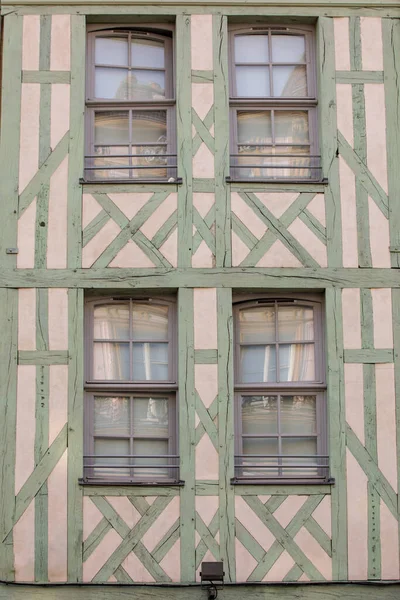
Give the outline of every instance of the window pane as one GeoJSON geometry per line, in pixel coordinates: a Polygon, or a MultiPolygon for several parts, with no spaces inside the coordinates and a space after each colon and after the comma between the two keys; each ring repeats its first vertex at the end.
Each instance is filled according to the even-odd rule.
{"type": "Polygon", "coordinates": [[[114,99],[124,100],[128,99],[128,70],[102,67],[96,67],[95,72],[95,98],[114,99]]]}
{"type": "Polygon", "coordinates": [[[298,62],[305,62],[305,36],[283,35],[272,34],[272,58],[273,62],[293,63],[298,62]]]}
{"type": "Polygon", "coordinates": [[[241,349],[241,361],[240,368],[241,380],[243,383],[258,382],[265,382],[276,381],[276,355],[275,346],[243,346],[241,349]]]}
{"type": "Polygon", "coordinates": [[[94,434],[103,436],[106,435],[116,435],[121,436],[125,435],[130,436],[130,402],[129,398],[119,397],[106,397],[98,396],[94,398],[94,434]]]}
{"type": "Polygon", "coordinates": [[[293,396],[282,396],[280,408],[281,412],[280,418],[281,420],[281,433],[286,434],[316,434],[316,396],[305,395],[295,395],[293,396]]]}
{"type": "Polygon", "coordinates": [[[255,143],[260,144],[267,143],[272,144],[272,138],[271,115],[270,111],[253,112],[238,111],[237,116],[238,140],[238,144],[248,144],[255,143]]]}
{"type": "MultiPolygon", "coordinates": [[[[134,471],[134,475],[136,479],[146,478],[147,477],[164,478],[169,477],[173,478],[177,471],[166,467],[157,468],[157,465],[168,465],[168,458],[140,458],[134,457],[134,465],[141,465],[145,468],[135,469],[134,471]]],[[[168,440],[134,440],[133,445],[134,455],[168,455],[168,440]]]]}
{"type": "MultiPolygon", "coordinates": [[[[130,455],[129,440],[111,439],[94,439],[94,453],[97,455],[107,455],[111,458],[103,458],[101,457],[94,459],[94,464],[106,465],[110,464],[115,465],[128,465],[130,460],[129,458],[112,458],[118,455],[130,455]]],[[[129,476],[130,472],[128,468],[123,468],[115,466],[108,467],[99,467],[92,470],[95,477],[109,477],[116,478],[129,476]]]]}
{"type": "Polygon", "coordinates": [[[156,111],[132,111],[132,118],[133,140],[136,144],[145,143],[156,143],[165,144],[167,140],[167,119],[165,110],[158,110],[156,111]]]}
{"type": "Polygon", "coordinates": [[[296,478],[297,477],[310,477],[315,476],[318,472],[316,467],[317,465],[317,459],[315,456],[317,453],[317,442],[316,438],[282,438],[283,467],[287,467],[282,470],[283,476],[296,478]],[[297,468],[293,468],[296,464],[297,468]]]}
{"type": "Polygon", "coordinates": [[[279,346],[280,375],[280,381],[311,381],[315,380],[315,367],[314,344],[286,344],[279,346]]]}
{"type": "Polygon", "coordinates": [[[270,89],[269,72],[268,68],[260,66],[236,66],[236,76],[237,96],[246,97],[263,97],[270,96],[270,89]]]}
{"type": "Polygon", "coordinates": [[[95,112],[95,145],[100,145],[104,146],[111,145],[121,145],[129,143],[129,113],[126,111],[107,111],[103,112],[95,112]]]}
{"type": "Polygon", "coordinates": [[[168,306],[141,304],[135,304],[133,306],[132,321],[133,319],[133,340],[168,340],[168,306]]]}
{"type": "Polygon", "coordinates": [[[245,434],[261,435],[278,433],[277,412],[277,396],[242,396],[242,433],[245,434]]]}
{"type": "Polygon", "coordinates": [[[273,66],[273,83],[274,97],[282,96],[283,97],[303,97],[307,96],[307,91],[306,66],[273,66]]]}
{"type": "Polygon", "coordinates": [[[300,144],[308,144],[309,141],[308,111],[275,111],[275,138],[277,143],[300,144]]]}
{"type": "Polygon", "coordinates": [[[107,38],[96,37],[95,44],[95,60],[96,64],[114,65],[123,66],[128,66],[128,43],[127,39],[107,37],[107,38]]]}
{"type": "Polygon", "coordinates": [[[168,429],[169,414],[168,407],[168,399],[164,398],[135,398],[133,400],[133,435],[139,437],[143,436],[156,437],[162,437],[166,438],[169,434],[168,429]]]}
{"type": "Polygon", "coordinates": [[[263,342],[266,343],[275,341],[275,307],[263,307],[239,310],[239,320],[240,342],[245,343],[263,342]]]}
{"type": "Polygon", "coordinates": [[[93,376],[95,380],[129,380],[129,343],[112,343],[94,342],[93,370],[93,376]]]}
{"type": "Polygon", "coordinates": [[[165,99],[165,71],[141,70],[132,70],[130,78],[128,92],[128,99],[135,100],[160,100],[165,99]]]}
{"type": "Polygon", "coordinates": [[[139,39],[133,39],[131,45],[131,64],[135,67],[140,67],[163,68],[165,63],[165,56],[164,43],[153,40],[139,39]]]}
{"type": "Polygon", "coordinates": [[[109,147],[99,146],[95,148],[96,158],[86,160],[86,170],[90,166],[103,168],[92,170],[88,170],[88,178],[111,179],[118,179],[129,178],[130,169],[128,168],[129,164],[129,158],[124,159],[120,155],[129,155],[129,147],[125,146],[115,146],[109,147]]]}
{"type": "Polygon", "coordinates": [[[168,343],[133,343],[133,381],[168,380],[168,343]]]}
{"type": "Polygon", "coordinates": [[[235,63],[252,63],[269,62],[268,35],[237,35],[235,38],[235,63]]]}
{"type": "Polygon", "coordinates": [[[311,340],[314,340],[314,330],[313,309],[303,307],[290,306],[286,307],[279,307],[278,312],[278,335],[280,341],[311,340]]]}
{"type": "Polygon", "coordinates": [[[262,455],[259,457],[255,456],[243,457],[237,463],[242,466],[238,470],[238,476],[259,478],[268,477],[273,477],[278,475],[278,458],[274,458],[278,453],[278,440],[273,438],[256,439],[245,438],[243,441],[243,455],[262,455]],[[272,455],[272,457],[264,458],[265,455],[272,455]]]}
{"type": "Polygon", "coordinates": [[[113,304],[111,305],[107,305],[99,306],[94,309],[94,338],[103,339],[129,340],[129,305],[125,304],[113,304]]]}

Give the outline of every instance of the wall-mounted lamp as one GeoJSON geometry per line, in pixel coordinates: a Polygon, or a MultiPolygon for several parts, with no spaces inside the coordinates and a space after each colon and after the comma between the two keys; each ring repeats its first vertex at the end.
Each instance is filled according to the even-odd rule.
{"type": "Polygon", "coordinates": [[[200,575],[202,588],[207,589],[208,595],[208,600],[216,600],[218,593],[218,589],[222,589],[224,576],[223,563],[222,561],[218,562],[203,562],[201,565],[201,570],[200,575]],[[217,589],[217,584],[219,585],[217,589]]]}

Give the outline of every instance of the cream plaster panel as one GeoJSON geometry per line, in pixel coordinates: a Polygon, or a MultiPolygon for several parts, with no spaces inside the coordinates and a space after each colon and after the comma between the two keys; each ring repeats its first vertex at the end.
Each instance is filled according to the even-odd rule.
{"type": "Polygon", "coordinates": [[[30,288],[22,288],[18,290],[18,350],[36,350],[36,289],[30,288]]]}
{"type": "Polygon", "coordinates": [[[378,466],[394,489],[397,489],[397,465],[396,458],[397,454],[396,445],[396,418],[395,395],[394,370],[394,364],[375,364],[376,388],[377,433],[378,466]]]}
{"type": "Polygon", "coordinates": [[[15,572],[15,581],[20,582],[30,582],[35,580],[34,570],[35,560],[35,520],[34,501],[32,501],[13,529],[14,566],[15,572]]]}
{"type": "Polygon", "coordinates": [[[53,84],[51,88],[51,139],[50,143],[53,150],[58,143],[69,129],[70,123],[70,84],[53,84]]]}
{"type": "Polygon", "coordinates": [[[296,496],[288,496],[286,500],[280,505],[274,513],[274,517],[276,518],[283,528],[286,528],[287,526],[303,505],[307,499],[307,496],[296,496]]]}
{"type": "Polygon", "coordinates": [[[364,84],[367,149],[367,164],[369,169],[386,193],[388,192],[387,173],[386,134],[386,122],[385,95],[384,84],[364,84]]]}
{"type": "Polygon", "coordinates": [[[207,433],[205,433],[196,447],[195,456],[195,473],[196,479],[211,480],[218,480],[219,474],[219,459],[218,454],[207,433]]]}
{"type": "Polygon", "coordinates": [[[218,511],[219,505],[219,496],[196,496],[195,500],[195,504],[196,510],[203,521],[207,527],[210,525],[212,519],[218,511]]]}
{"type": "Polygon", "coordinates": [[[102,207],[98,203],[93,197],[92,195],[88,194],[83,194],[82,201],[82,229],[85,229],[87,225],[91,223],[96,216],[102,211],[102,207]]]}
{"type": "Polygon", "coordinates": [[[161,567],[166,573],[170,578],[172,582],[180,582],[181,578],[180,571],[180,539],[178,539],[160,563],[159,563],[161,567]]]}
{"type": "Polygon", "coordinates": [[[141,517],[139,513],[131,503],[127,497],[119,496],[110,496],[105,498],[116,511],[126,524],[131,529],[137,524],[141,517]]]}
{"type": "Polygon", "coordinates": [[[257,541],[266,552],[274,542],[275,538],[269,530],[261,521],[247,504],[242,497],[235,497],[235,515],[238,520],[257,541]]]}
{"type": "Polygon", "coordinates": [[[154,211],[140,229],[145,236],[149,239],[152,239],[153,237],[164,224],[168,219],[177,209],[177,193],[173,193],[168,196],[160,206],[154,211]]]}
{"type": "Polygon", "coordinates": [[[316,522],[318,523],[328,536],[330,539],[332,535],[331,526],[331,497],[327,494],[314,511],[312,515],[316,522]]]}
{"type": "Polygon", "coordinates": [[[342,227],[342,242],[343,266],[347,268],[358,268],[358,252],[357,229],[356,199],[355,186],[355,179],[354,174],[341,157],[339,158],[340,195],[341,199],[342,227]]]}
{"type": "Polygon", "coordinates": [[[128,240],[127,244],[122,248],[111,262],[110,261],[109,267],[129,268],[154,268],[154,264],[138,245],[132,240],[128,240]]]}
{"type": "Polygon", "coordinates": [[[122,563],[123,567],[133,580],[134,581],[140,583],[154,583],[155,581],[151,574],[147,570],[141,562],[132,551],[122,563]]]}
{"type": "Polygon", "coordinates": [[[342,290],[342,301],[343,323],[343,331],[344,349],[356,349],[361,348],[361,331],[360,308],[360,290],[356,288],[348,288],[342,290]]]}
{"type": "Polygon", "coordinates": [[[310,581],[310,580],[306,574],[304,572],[298,580],[300,582],[306,582],[310,581]]]}
{"type": "Polygon", "coordinates": [[[307,207],[307,209],[325,228],[326,224],[325,200],[324,194],[316,194],[307,207]]]}
{"type": "Polygon", "coordinates": [[[16,418],[16,445],[15,468],[15,493],[17,494],[30,475],[33,471],[34,467],[35,421],[36,389],[36,367],[32,365],[18,365],[17,370],[17,395],[16,418]]]}
{"type": "Polygon", "coordinates": [[[192,268],[211,268],[215,266],[215,257],[207,245],[203,240],[200,244],[196,252],[192,257],[192,268]]]}
{"type": "Polygon", "coordinates": [[[177,267],[178,258],[177,257],[178,235],[178,231],[176,228],[173,232],[159,249],[161,253],[169,262],[173,267],[177,267]]]}
{"type": "Polygon", "coordinates": [[[62,457],[51,473],[47,481],[48,489],[48,576],[50,582],[58,582],[67,581],[67,525],[68,521],[67,514],[67,449],[62,457]]]}
{"type": "Polygon", "coordinates": [[[262,580],[262,581],[266,582],[267,581],[271,582],[278,581],[282,581],[287,574],[290,570],[295,564],[294,560],[291,557],[285,550],[271,568],[262,580]]]}
{"type": "Polygon", "coordinates": [[[337,113],[337,127],[352,147],[354,146],[353,117],[352,87],[351,84],[336,84],[336,91],[337,113]]]}
{"type": "Polygon", "coordinates": [[[22,70],[39,70],[40,24],[40,15],[25,15],[23,19],[22,56],[22,70]]]}
{"type": "Polygon", "coordinates": [[[52,70],[70,71],[70,40],[71,36],[70,29],[70,15],[52,15],[51,45],[50,68],[52,70]]]}
{"type": "Polygon", "coordinates": [[[67,421],[68,405],[68,365],[50,365],[49,370],[49,445],[53,442],[67,421]]]}
{"type": "Polygon", "coordinates": [[[47,268],[67,268],[67,230],[68,226],[67,221],[68,187],[68,157],[66,157],[50,179],[49,211],[48,216],[47,262],[47,268]]]}
{"type": "Polygon", "coordinates": [[[208,148],[204,143],[201,143],[199,149],[193,158],[193,178],[214,178],[214,157],[208,148]]]}
{"type": "Polygon", "coordinates": [[[300,262],[280,240],[276,240],[269,249],[264,256],[260,259],[256,265],[258,267],[268,267],[272,268],[285,267],[293,267],[295,268],[304,266],[300,262]]]}
{"type": "Polygon", "coordinates": [[[248,578],[258,563],[236,537],[235,539],[235,546],[236,568],[236,578],[237,582],[246,582],[248,578]]]}
{"type": "Polygon", "coordinates": [[[351,580],[364,580],[368,579],[368,512],[367,487],[367,478],[364,472],[348,449],[347,450],[347,500],[348,546],[348,578],[351,580]]]}
{"type": "Polygon", "coordinates": [[[19,219],[18,222],[18,245],[17,268],[34,268],[35,254],[36,226],[36,198],[35,198],[19,219]]]}
{"type": "Polygon", "coordinates": [[[346,16],[345,18],[334,18],[335,55],[336,66],[336,70],[350,70],[350,54],[349,31],[349,20],[346,16]]]}
{"type": "Polygon", "coordinates": [[[258,495],[258,499],[264,504],[269,500],[271,496],[269,495],[258,495]]]}
{"type": "Polygon", "coordinates": [[[214,349],[218,347],[217,338],[217,292],[215,288],[199,288],[194,290],[194,349],[214,349]]]}
{"type": "Polygon", "coordinates": [[[383,580],[397,580],[400,578],[399,569],[398,527],[398,523],[391,513],[382,499],[380,501],[380,529],[381,551],[381,576],[383,580]]]}
{"type": "Polygon", "coordinates": [[[49,337],[49,346],[50,350],[68,350],[68,290],[59,288],[50,288],[48,291],[48,315],[49,337]]]}
{"type": "Polygon", "coordinates": [[[332,562],[330,557],[328,556],[315,539],[303,526],[294,539],[294,540],[308,558],[326,580],[332,580],[332,562]]]}
{"type": "Polygon", "coordinates": [[[122,539],[114,529],[111,529],[105,536],[98,546],[83,564],[83,582],[90,582],[119,545],[121,543],[122,539]]]}
{"type": "Polygon", "coordinates": [[[239,266],[242,262],[248,255],[250,251],[248,247],[244,243],[232,229],[231,236],[232,234],[232,266],[239,266]]]}
{"type": "Polygon", "coordinates": [[[152,505],[155,501],[157,497],[146,497],[146,500],[149,505],[152,505]]]}
{"type": "Polygon", "coordinates": [[[391,262],[389,248],[390,244],[389,227],[388,219],[384,216],[373,200],[369,196],[368,201],[369,212],[370,232],[370,243],[372,262],[372,266],[375,268],[391,268],[391,262]]]}
{"type": "Polygon", "coordinates": [[[106,224],[87,245],[83,248],[82,255],[82,264],[83,268],[89,268],[121,231],[119,226],[112,220],[106,223],[106,224]]]}
{"type": "Polygon", "coordinates": [[[112,577],[111,575],[107,581],[110,583],[117,583],[118,581],[114,575],[112,575],[112,577]]]}
{"type": "Polygon", "coordinates": [[[236,191],[231,194],[231,210],[255,237],[259,239],[263,236],[267,229],[266,225],[260,219],[253,211],[242,199],[236,191]]]}
{"type": "Polygon", "coordinates": [[[102,513],[99,510],[93,503],[89,497],[85,496],[83,498],[83,540],[85,541],[98,524],[99,524],[103,517],[102,513]]]}
{"type": "Polygon", "coordinates": [[[363,371],[363,364],[351,364],[349,363],[344,365],[345,389],[345,402],[346,420],[357,436],[363,444],[365,443],[364,432],[364,394],[363,371]]]}
{"type": "Polygon", "coordinates": [[[109,194],[110,199],[115,203],[118,208],[122,211],[130,221],[148,201],[153,195],[151,191],[150,193],[123,193],[109,194]]]}
{"type": "Polygon", "coordinates": [[[393,348],[392,310],[391,288],[380,288],[371,290],[372,297],[373,315],[374,341],[374,348],[393,348]]]}
{"type": "Polygon", "coordinates": [[[193,192],[193,204],[199,213],[202,218],[204,219],[211,209],[215,203],[215,194],[213,193],[193,192]]]}
{"type": "Polygon", "coordinates": [[[214,102],[213,83],[192,83],[192,106],[195,111],[201,120],[204,120],[207,114],[213,105],[214,102]]]}
{"type": "Polygon", "coordinates": [[[265,193],[261,193],[257,192],[257,197],[265,206],[276,218],[280,218],[292,204],[295,201],[299,194],[297,193],[285,193],[281,192],[265,193]]]}
{"type": "Polygon", "coordinates": [[[361,39],[362,59],[362,66],[363,70],[383,70],[383,55],[382,32],[382,22],[381,18],[376,17],[365,17],[361,16],[360,19],[361,39]]]}
{"type": "Polygon", "coordinates": [[[162,539],[170,528],[172,524],[176,522],[180,515],[180,501],[179,497],[174,497],[152,525],[148,531],[142,536],[141,540],[145,547],[151,552],[162,539]]]}
{"type": "Polygon", "coordinates": [[[327,252],[326,247],[314,233],[297,217],[294,222],[288,227],[288,230],[308,252],[316,261],[321,267],[327,267],[327,252]]]}
{"type": "Polygon", "coordinates": [[[22,83],[21,100],[20,148],[19,191],[22,192],[38,170],[39,150],[39,118],[40,96],[40,84],[32,84],[22,83]]]}
{"type": "Polygon", "coordinates": [[[195,387],[203,403],[207,409],[211,405],[218,393],[218,364],[195,364],[195,387]]]}
{"type": "Polygon", "coordinates": [[[212,23],[212,15],[191,15],[191,66],[193,70],[213,70],[213,46],[212,23]]]}

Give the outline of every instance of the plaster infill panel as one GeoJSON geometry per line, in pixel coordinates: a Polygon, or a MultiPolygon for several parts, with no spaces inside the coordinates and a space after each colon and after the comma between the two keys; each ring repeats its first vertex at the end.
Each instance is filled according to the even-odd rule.
{"type": "Polygon", "coordinates": [[[83,582],[89,582],[92,580],[108,559],[121,543],[122,539],[114,529],[111,529],[105,536],[100,543],[89,557],[83,564],[83,582]]]}
{"type": "Polygon", "coordinates": [[[326,495],[314,511],[312,516],[317,523],[318,523],[328,536],[330,539],[332,536],[331,511],[331,499],[330,495],[326,495]]]}
{"type": "Polygon", "coordinates": [[[32,288],[22,288],[18,290],[18,350],[36,350],[36,289],[32,288]]]}
{"type": "Polygon", "coordinates": [[[195,14],[191,16],[191,66],[192,70],[213,70],[213,46],[212,15],[205,15],[195,14]]]}
{"type": "Polygon", "coordinates": [[[35,427],[36,389],[36,367],[33,365],[18,365],[17,370],[17,396],[16,419],[16,444],[15,467],[15,493],[17,494],[33,471],[34,465],[35,427]]]}
{"type": "Polygon", "coordinates": [[[373,175],[386,193],[388,192],[387,171],[386,138],[386,122],[385,99],[385,93],[384,84],[364,84],[365,106],[366,129],[367,149],[367,166],[373,175]]]}
{"type": "Polygon", "coordinates": [[[51,87],[51,120],[50,141],[51,147],[53,150],[69,129],[70,123],[70,84],[53,84],[51,87]]]}
{"type": "Polygon", "coordinates": [[[363,368],[363,364],[354,364],[348,363],[344,365],[345,393],[345,401],[346,421],[363,444],[365,443],[364,432],[364,389],[363,368]]]}
{"type": "Polygon", "coordinates": [[[196,511],[208,528],[213,518],[216,514],[218,510],[219,506],[219,496],[196,496],[195,502],[196,511]]]}
{"type": "Polygon", "coordinates": [[[378,17],[366,17],[360,16],[361,47],[362,55],[362,66],[363,70],[383,70],[383,54],[382,31],[382,19],[378,17]]]}
{"type": "Polygon", "coordinates": [[[400,576],[399,571],[398,529],[398,522],[392,514],[382,499],[380,501],[380,528],[381,550],[381,576],[383,580],[398,580],[400,576]]]}
{"type": "Polygon", "coordinates": [[[201,480],[218,480],[219,476],[219,457],[217,452],[207,433],[206,432],[196,446],[195,455],[195,478],[201,480]]]}
{"type": "Polygon", "coordinates": [[[49,198],[48,221],[47,254],[47,268],[67,268],[67,230],[68,226],[67,221],[68,185],[68,155],[62,162],[53,175],[50,180],[50,193],[49,198]]]}
{"type": "Polygon", "coordinates": [[[141,540],[143,544],[150,553],[154,549],[175,522],[179,519],[180,513],[180,498],[176,495],[172,500],[142,537],[141,540]]]}
{"type": "Polygon", "coordinates": [[[195,111],[201,120],[204,120],[207,114],[212,107],[214,102],[214,88],[213,83],[192,83],[192,107],[195,111]]]}
{"type": "Polygon", "coordinates": [[[349,30],[349,18],[346,17],[333,18],[334,25],[335,53],[336,70],[350,70],[350,53],[349,30]]]}
{"type": "Polygon", "coordinates": [[[288,230],[303,247],[314,259],[321,267],[327,267],[327,251],[326,247],[316,235],[298,218],[289,226],[288,230]]]}
{"type": "Polygon", "coordinates": [[[231,194],[231,210],[236,216],[258,240],[263,236],[267,229],[266,225],[263,222],[248,205],[244,201],[236,191],[231,194]]]}
{"type": "Polygon", "coordinates": [[[181,578],[180,559],[180,539],[178,539],[166,555],[159,564],[160,566],[166,573],[170,578],[172,582],[180,582],[181,578]]]}
{"type": "Polygon", "coordinates": [[[204,142],[202,142],[198,150],[194,156],[192,160],[193,170],[193,177],[201,179],[202,178],[214,178],[214,156],[204,142]]]}
{"type": "Polygon", "coordinates": [[[93,264],[121,231],[120,227],[113,221],[108,221],[106,224],[94,237],[83,249],[82,256],[82,268],[90,268],[93,264]]]}
{"type": "Polygon", "coordinates": [[[67,504],[66,500],[67,496],[67,449],[62,457],[51,473],[47,481],[48,489],[48,577],[50,582],[67,582],[67,504]]]}
{"type": "Polygon", "coordinates": [[[397,457],[396,434],[396,417],[395,394],[394,369],[394,363],[388,364],[375,364],[376,391],[377,432],[378,467],[395,490],[397,489],[397,457]]]}
{"type": "Polygon", "coordinates": [[[348,578],[351,580],[364,580],[368,579],[368,517],[367,478],[363,470],[347,448],[347,512],[348,534],[348,578]]]}
{"type": "Polygon", "coordinates": [[[157,209],[153,212],[140,229],[145,236],[146,236],[150,241],[168,219],[177,209],[177,193],[171,193],[157,209]]]}
{"type": "Polygon", "coordinates": [[[353,172],[344,161],[342,157],[339,157],[340,203],[341,201],[342,225],[342,248],[343,266],[347,268],[358,268],[358,263],[357,216],[356,207],[355,177],[353,172]]]}
{"type": "Polygon", "coordinates": [[[332,580],[332,560],[312,535],[307,531],[305,527],[302,527],[294,539],[295,542],[315,567],[317,568],[321,575],[321,579],[332,580]]]}
{"type": "Polygon", "coordinates": [[[36,173],[38,169],[39,151],[39,124],[40,102],[40,84],[23,83],[21,93],[21,113],[20,136],[19,184],[19,192],[21,193],[36,173]]]}
{"type": "Polygon", "coordinates": [[[195,364],[195,387],[204,405],[208,409],[218,394],[218,364],[195,364]]]}
{"type": "Polygon", "coordinates": [[[284,578],[295,564],[295,563],[291,556],[285,551],[284,551],[269,570],[265,576],[262,581],[267,582],[282,581],[284,578]]]}
{"type": "Polygon", "coordinates": [[[24,15],[23,20],[22,55],[22,70],[39,70],[39,57],[40,35],[40,15],[24,15]]]}
{"type": "Polygon", "coordinates": [[[337,113],[337,125],[338,129],[343,135],[352,148],[354,146],[353,117],[352,84],[336,84],[336,91],[337,113]]]}
{"type": "Polygon", "coordinates": [[[67,421],[68,407],[68,365],[50,365],[49,370],[49,445],[53,442],[67,421]]]}
{"type": "Polygon", "coordinates": [[[372,266],[375,268],[391,268],[391,261],[389,248],[390,246],[389,221],[382,213],[372,198],[368,197],[369,220],[370,228],[370,243],[372,262],[372,266]]]}
{"type": "Polygon", "coordinates": [[[95,506],[90,497],[84,495],[83,500],[83,541],[85,541],[100,522],[102,520],[103,516],[99,509],[95,506]]]}
{"type": "Polygon", "coordinates": [[[14,558],[15,582],[33,582],[35,579],[34,567],[35,563],[35,510],[34,501],[32,500],[28,507],[16,524],[13,529],[13,540],[14,558]]]}
{"type": "Polygon", "coordinates": [[[248,505],[242,497],[235,497],[235,514],[236,518],[261,546],[267,552],[275,540],[274,536],[266,526],[262,522],[248,505]]]}
{"type": "Polygon", "coordinates": [[[392,306],[392,294],[390,288],[371,289],[373,313],[374,347],[380,349],[393,348],[392,306]]]}
{"type": "Polygon", "coordinates": [[[235,540],[235,547],[236,569],[236,579],[238,583],[242,583],[247,581],[252,572],[258,563],[242,544],[237,537],[235,540]]]}
{"type": "Polygon", "coordinates": [[[343,333],[344,349],[357,349],[361,348],[361,324],[360,291],[358,288],[348,288],[342,290],[342,302],[343,324],[343,333]]]}
{"type": "Polygon", "coordinates": [[[243,262],[248,255],[250,251],[246,244],[242,241],[238,235],[232,230],[232,267],[239,266],[243,262]]]}
{"type": "Polygon", "coordinates": [[[18,243],[17,268],[21,269],[34,268],[35,260],[36,227],[36,198],[35,198],[21,216],[18,221],[17,235],[18,243]]]}
{"type": "Polygon", "coordinates": [[[70,58],[71,20],[70,15],[52,15],[51,36],[51,43],[50,66],[50,70],[69,71],[70,69],[70,58]]]}
{"type": "Polygon", "coordinates": [[[198,288],[194,290],[194,349],[216,349],[218,345],[217,342],[217,296],[215,288],[198,288]]]}
{"type": "Polygon", "coordinates": [[[48,291],[48,316],[49,338],[49,350],[68,350],[68,290],[64,288],[50,288],[48,291]]]}
{"type": "Polygon", "coordinates": [[[215,257],[209,248],[204,240],[202,240],[198,248],[195,253],[192,257],[192,268],[211,268],[215,266],[215,257]]]}

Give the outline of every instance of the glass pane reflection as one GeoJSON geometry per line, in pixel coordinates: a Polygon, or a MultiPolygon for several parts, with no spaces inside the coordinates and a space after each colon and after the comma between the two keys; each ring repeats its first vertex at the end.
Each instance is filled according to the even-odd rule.
{"type": "Polygon", "coordinates": [[[278,413],[276,396],[242,396],[241,403],[242,401],[242,433],[255,435],[276,434],[278,430],[278,426],[277,417],[278,413]]]}
{"type": "Polygon", "coordinates": [[[133,343],[133,381],[166,380],[168,379],[168,343],[133,343]]]}
{"type": "Polygon", "coordinates": [[[133,436],[168,437],[168,423],[169,419],[168,406],[168,400],[165,398],[135,398],[133,404],[133,436]]]}
{"type": "Polygon", "coordinates": [[[316,434],[317,425],[316,420],[316,396],[308,395],[295,395],[291,396],[282,396],[280,409],[281,411],[281,432],[284,434],[299,434],[303,435],[312,434],[316,434]]]}
{"type": "Polygon", "coordinates": [[[275,346],[241,346],[240,361],[240,370],[241,380],[243,383],[258,382],[269,382],[276,381],[276,351],[275,346]]]}
{"type": "Polygon", "coordinates": [[[126,304],[113,304],[111,305],[107,305],[99,306],[94,309],[94,338],[101,339],[129,340],[129,306],[126,304]]]}
{"type": "Polygon", "coordinates": [[[129,343],[116,343],[94,342],[93,369],[93,378],[96,380],[129,380],[130,376],[129,361],[129,343]]]}
{"type": "Polygon", "coordinates": [[[283,344],[279,346],[279,377],[281,382],[290,381],[311,381],[315,380],[315,367],[314,344],[283,344]]]}
{"type": "Polygon", "coordinates": [[[123,397],[114,397],[94,396],[94,435],[116,435],[121,436],[130,434],[130,402],[129,398],[123,397]]]}
{"type": "Polygon", "coordinates": [[[275,311],[274,307],[264,307],[260,308],[254,308],[241,310],[239,314],[240,343],[262,342],[266,343],[275,341],[275,311]]]}

